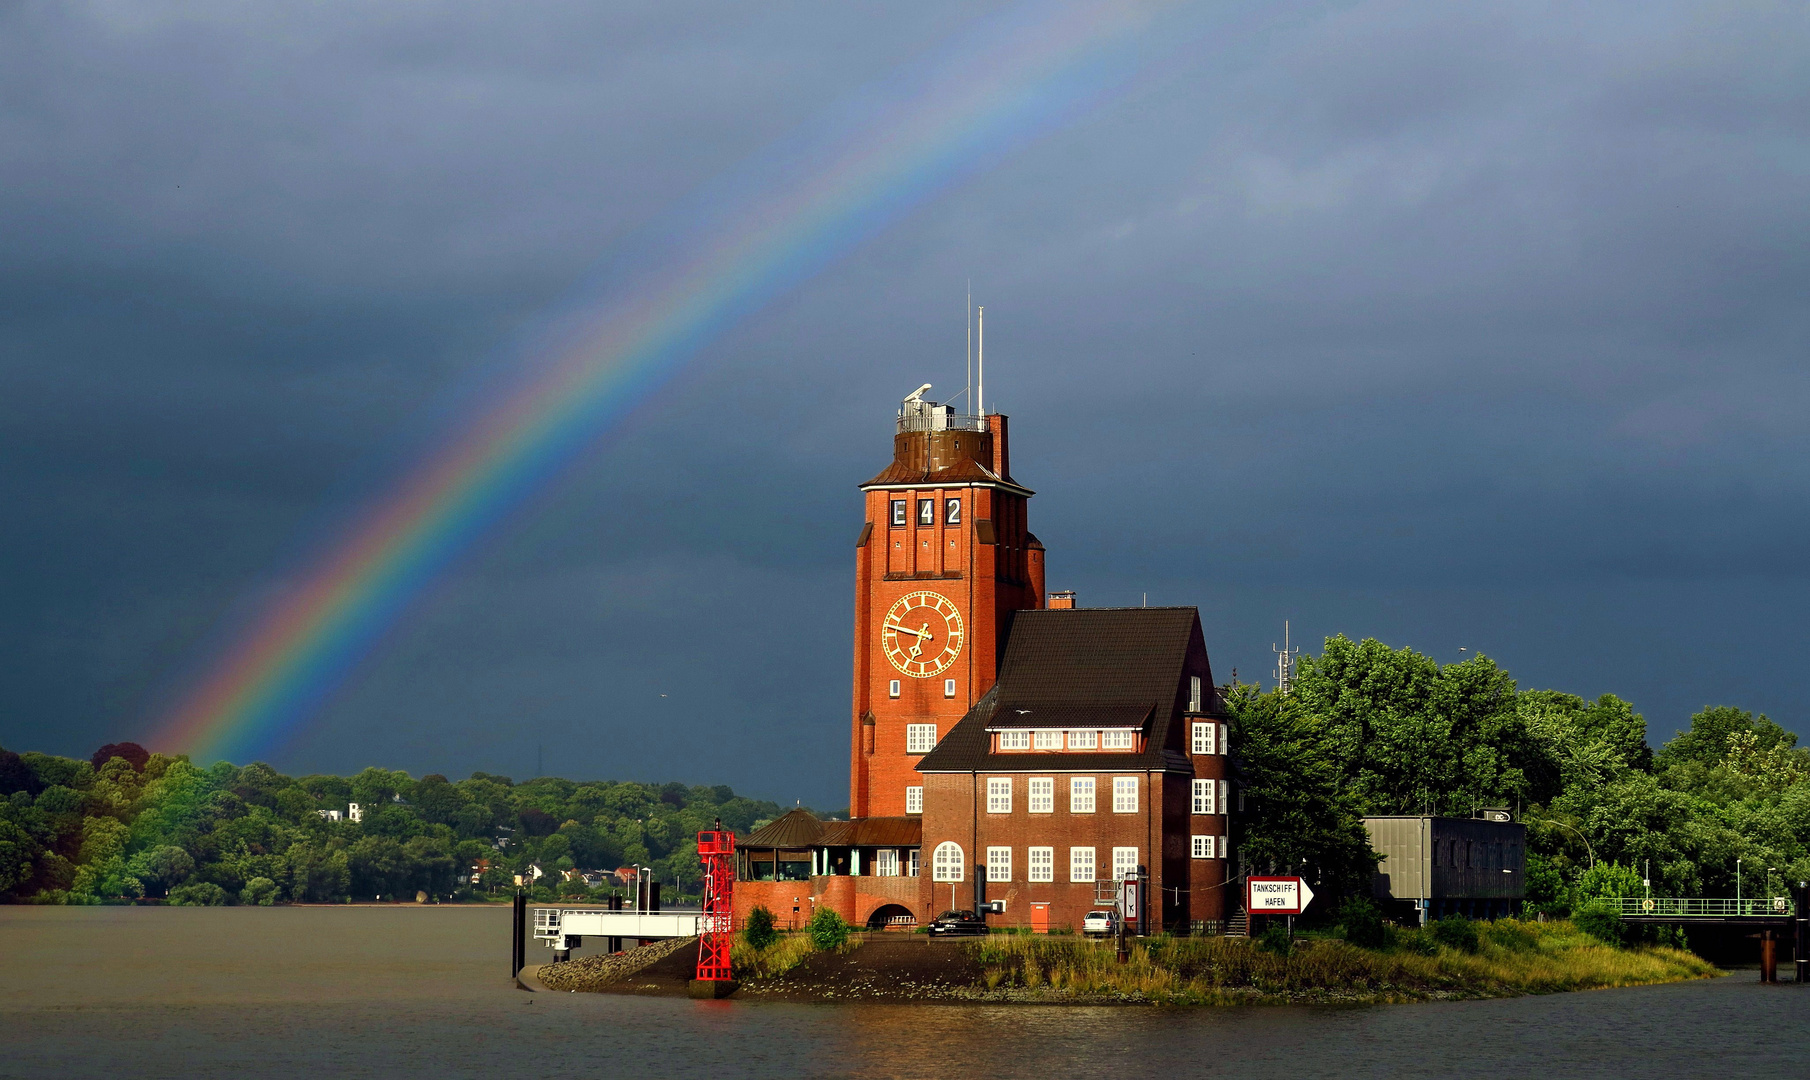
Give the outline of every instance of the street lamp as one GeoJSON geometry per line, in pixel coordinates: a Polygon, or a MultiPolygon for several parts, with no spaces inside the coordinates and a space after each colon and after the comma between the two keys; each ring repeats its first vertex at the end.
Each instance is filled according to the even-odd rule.
{"type": "Polygon", "coordinates": [[[1580,837],[1586,847],[1590,862],[1590,867],[1594,868],[1594,854],[1587,837],[1579,830],[1565,823],[1552,819],[1532,819],[1537,822],[1549,825],[1554,825],[1568,829],[1580,837]]]}
{"type": "Polygon", "coordinates": [[[1737,857],[1737,863],[1736,867],[1737,871],[1737,915],[1740,910],[1740,902],[1742,898],[1742,888],[1741,875],[1742,859],[1737,857]]]}

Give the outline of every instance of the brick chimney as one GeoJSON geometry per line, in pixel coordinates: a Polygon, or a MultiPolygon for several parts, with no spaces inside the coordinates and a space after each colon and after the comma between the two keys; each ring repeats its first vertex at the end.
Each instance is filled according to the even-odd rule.
{"type": "Polygon", "coordinates": [[[1048,594],[1047,603],[1047,608],[1052,610],[1065,609],[1074,609],[1076,605],[1076,594],[1074,590],[1052,592],[1048,594]]]}

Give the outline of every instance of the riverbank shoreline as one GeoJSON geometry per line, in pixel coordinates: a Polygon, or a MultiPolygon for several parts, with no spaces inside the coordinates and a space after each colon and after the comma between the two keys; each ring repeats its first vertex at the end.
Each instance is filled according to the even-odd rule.
{"type": "MultiPolygon", "coordinates": [[[[1701,958],[1673,948],[1607,946],[1565,923],[1536,929],[1506,923],[1471,951],[1441,948],[1423,952],[1367,950],[1333,939],[1303,940],[1285,955],[1243,938],[1147,938],[1134,943],[1127,961],[1119,962],[1110,943],[1065,936],[1000,935],[982,940],[948,941],[907,934],[866,934],[841,949],[803,952],[774,974],[738,967],[738,1000],[801,1003],[852,1001],[908,1003],[1135,1005],[1363,1005],[1490,999],[1681,982],[1727,974],[1701,958]]],[[[635,968],[634,975],[588,980],[579,975],[581,960],[541,970],[571,970],[561,989],[646,996],[685,996],[696,950],[680,948],[635,968]]]]}

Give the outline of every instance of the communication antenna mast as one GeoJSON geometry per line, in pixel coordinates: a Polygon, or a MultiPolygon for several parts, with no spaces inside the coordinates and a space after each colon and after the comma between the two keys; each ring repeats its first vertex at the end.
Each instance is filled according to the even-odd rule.
{"type": "Polygon", "coordinates": [[[974,384],[973,371],[974,352],[973,343],[973,306],[970,279],[967,289],[967,302],[965,322],[966,342],[966,376],[964,402],[965,408],[973,408],[973,397],[972,392],[974,384]]]}
{"type": "Polygon", "coordinates": [[[984,305],[978,308],[977,325],[977,363],[978,385],[976,404],[977,413],[982,416],[986,415],[984,405],[984,305]]]}
{"type": "Polygon", "coordinates": [[[1284,640],[1280,648],[1272,643],[1272,649],[1278,656],[1276,672],[1278,692],[1285,695],[1291,691],[1294,656],[1300,652],[1299,647],[1290,648],[1289,633],[1289,622],[1285,619],[1285,629],[1284,640]]]}

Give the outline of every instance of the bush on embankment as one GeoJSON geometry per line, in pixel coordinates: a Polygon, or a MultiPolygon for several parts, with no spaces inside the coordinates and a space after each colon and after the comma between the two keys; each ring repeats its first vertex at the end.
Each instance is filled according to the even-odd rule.
{"type": "Polygon", "coordinates": [[[1615,949],[1566,922],[1538,924],[1509,920],[1472,926],[1478,936],[1475,953],[1441,944],[1433,934],[1418,930],[1398,932],[1395,947],[1374,951],[1337,939],[1299,938],[1285,955],[1243,938],[1152,938],[1136,942],[1126,963],[1118,963],[1111,943],[1056,936],[1003,936],[970,945],[985,968],[986,988],[1023,988],[1053,999],[1113,998],[1178,1003],[1322,1000],[1405,1001],[1433,998],[1502,996],[1636,985],[1712,976],[1717,969],[1696,956],[1670,948],[1615,949]]]}

